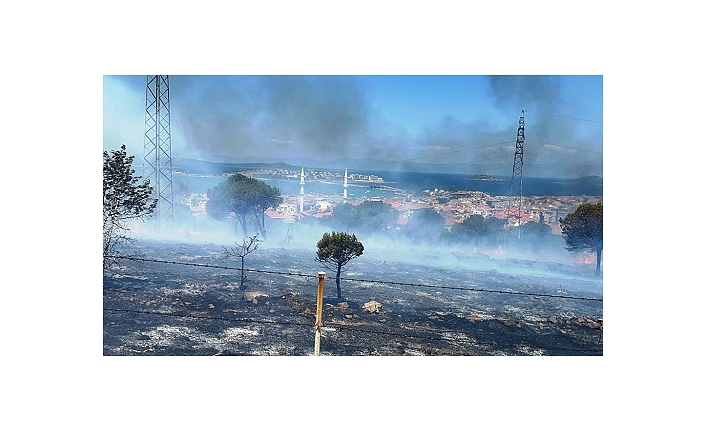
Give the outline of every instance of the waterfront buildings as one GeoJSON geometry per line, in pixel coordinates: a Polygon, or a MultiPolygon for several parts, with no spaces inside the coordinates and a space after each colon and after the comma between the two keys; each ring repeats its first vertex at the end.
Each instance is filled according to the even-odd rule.
{"type": "MultiPolygon", "coordinates": [[[[517,211],[517,199],[509,196],[497,196],[478,191],[447,191],[438,189],[426,190],[422,193],[412,194],[400,190],[392,197],[347,197],[347,181],[371,183],[371,187],[385,184],[383,177],[372,175],[344,174],[319,171],[308,171],[306,175],[307,183],[319,181],[331,184],[341,184],[340,192],[332,195],[324,195],[316,193],[306,193],[304,189],[304,167],[299,173],[285,170],[262,170],[251,173],[260,177],[298,179],[301,187],[298,195],[284,195],[282,204],[275,208],[268,209],[265,213],[269,218],[287,223],[294,223],[310,217],[319,219],[332,216],[335,206],[344,202],[354,205],[358,205],[367,200],[380,200],[399,212],[397,224],[405,224],[415,211],[431,207],[445,218],[447,229],[475,215],[480,215],[486,218],[493,217],[503,220],[508,219],[508,210],[512,209],[514,215],[517,211]]],[[[580,204],[601,202],[603,197],[587,196],[527,196],[522,199],[522,222],[542,222],[550,226],[554,234],[560,234],[559,219],[574,211],[580,204]]],[[[206,194],[191,194],[182,204],[188,205],[193,215],[204,215],[207,198],[206,194]]]]}

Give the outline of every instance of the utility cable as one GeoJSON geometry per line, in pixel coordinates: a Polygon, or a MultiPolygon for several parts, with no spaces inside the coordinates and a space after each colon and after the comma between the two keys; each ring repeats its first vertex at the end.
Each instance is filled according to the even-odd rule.
{"type": "MultiPolygon", "coordinates": [[[[497,290],[481,288],[458,287],[439,285],[433,285],[417,283],[410,283],[376,280],[349,278],[340,277],[340,280],[358,282],[372,283],[436,289],[443,289],[489,293],[545,297],[575,300],[595,301],[602,302],[603,298],[598,298],[575,296],[553,294],[497,290]]],[[[241,271],[240,268],[208,264],[203,264],[152,259],[129,256],[118,256],[112,255],[107,257],[137,261],[180,265],[241,271]]],[[[252,269],[241,269],[247,272],[262,273],[278,275],[296,276],[308,278],[317,278],[317,275],[312,275],[297,273],[252,269]]],[[[336,280],[331,276],[325,277],[330,280],[336,280]]]]}

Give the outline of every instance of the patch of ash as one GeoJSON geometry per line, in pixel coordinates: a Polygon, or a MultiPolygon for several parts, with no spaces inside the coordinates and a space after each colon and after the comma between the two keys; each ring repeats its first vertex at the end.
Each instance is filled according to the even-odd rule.
{"type": "Polygon", "coordinates": [[[145,331],[140,331],[129,338],[136,337],[136,339],[134,340],[127,339],[137,346],[143,347],[159,345],[162,346],[171,346],[178,337],[189,337],[189,335],[195,331],[191,328],[182,326],[182,327],[166,325],[161,325],[151,330],[145,331]]]}
{"type": "Polygon", "coordinates": [[[124,274],[112,273],[114,274],[109,274],[108,277],[116,279],[131,279],[144,281],[149,279],[145,276],[134,275],[128,274],[124,274]]]}
{"type": "Polygon", "coordinates": [[[543,356],[547,353],[544,349],[540,349],[528,346],[519,346],[518,351],[524,355],[529,356],[543,356]]]}
{"type": "Polygon", "coordinates": [[[530,322],[543,322],[547,321],[547,318],[528,314],[524,314],[523,317],[524,320],[530,322]]]}
{"type": "Polygon", "coordinates": [[[258,348],[254,349],[251,353],[251,355],[258,356],[282,356],[285,354],[281,350],[278,345],[270,345],[270,346],[258,348]]]}
{"type": "Polygon", "coordinates": [[[259,331],[251,329],[243,328],[229,328],[222,332],[222,336],[228,339],[233,339],[244,336],[255,336],[259,335],[259,331]]]}
{"type": "Polygon", "coordinates": [[[189,295],[195,296],[199,296],[203,294],[207,290],[207,286],[203,285],[199,285],[190,283],[185,283],[181,289],[172,289],[174,290],[189,295]]]}
{"type": "Polygon", "coordinates": [[[251,337],[256,337],[260,335],[259,330],[244,328],[228,328],[218,333],[210,333],[201,331],[190,327],[182,326],[160,325],[151,330],[141,331],[128,337],[124,340],[126,345],[133,345],[138,349],[147,349],[153,351],[157,347],[173,347],[178,344],[180,345],[185,343],[195,349],[214,349],[220,351],[238,348],[238,344],[246,344],[250,341],[251,337]]]}
{"type": "Polygon", "coordinates": [[[441,333],[441,338],[447,341],[452,342],[458,342],[456,341],[466,342],[470,341],[470,338],[465,334],[461,332],[452,332],[446,331],[441,333]]]}

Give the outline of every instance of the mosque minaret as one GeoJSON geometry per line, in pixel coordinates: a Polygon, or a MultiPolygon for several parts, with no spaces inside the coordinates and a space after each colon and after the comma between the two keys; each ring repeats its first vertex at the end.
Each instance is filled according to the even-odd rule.
{"type": "Polygon", "coordinates": [[[305,186],[304,177],[305,177],[304,172],[304,167],[301,168],[300,183],[301,187],[300,187],[299,208],[299,212],[303,212],[304,200],[304,184],[305,186]]]}
{"type": "Polygon", "coordinates": [[[344,178],[344,192],[343,194],[344,202],[347,200],[348,196],[348,179],[347,168],[345,169],[344,178]]]}

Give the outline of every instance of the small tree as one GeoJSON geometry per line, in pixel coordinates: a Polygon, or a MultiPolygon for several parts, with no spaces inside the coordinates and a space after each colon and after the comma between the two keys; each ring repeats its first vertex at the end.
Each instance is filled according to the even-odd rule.
{"type": "Polygon", "coordinates": [[[566,218],[560,220],[560,224],[562,231],[562,235],[566,243],[566,249],[572,252],[588,251],[597,253],[595,276],[600,276],[600,271],[603,243],[603,207],[602,203],[591,204],[585,203],[580,205],[573,213],[568,214],[566,218]]]}
{"type": "Polygon", "coordinates": [[[105,258],[115,252],[117,247],[134,240],[126,235],[129,230],[127,222],[133,219],[141,219],[152,214],[157,204],[157,199],[152,197],[153,190],[148,179],[139,184],[141,176],[134,176],[135,172],[131,166],[135,156],[127,156],[124,143],[119,150],[112,150],[110,154],[104,150],[103,155],[103,263],[105,268],[114,262],[105,258]]]}
{"type": "Polygon", "coordinates": [[[336,276],[337,296],[339,301],[343,301],[340,286],[340,276],[341,272],[346,270],[345,265],[355,258],[363,254],[364,247],[354,234],[349,234],[345,232],[333,232],[329,233],[324,233],[322,238],[317,242],[317,255],[316,260],[323,264],[327,268],[336,271],[336,276]]]}
{"type": "Polygon", "coordinates": [[[234,247],[224,247],[225,251],[225,260],[233,256],[240,258],[241,268],[240,290],[244,292],[245,286],[245,281],[247,277],[244,270],[244,261],[246,256],[257,249],[261,241],[257,234],[254,236],[248,236],[243,238],[242,243],[238,243],[236,242],[234,247]]]}

